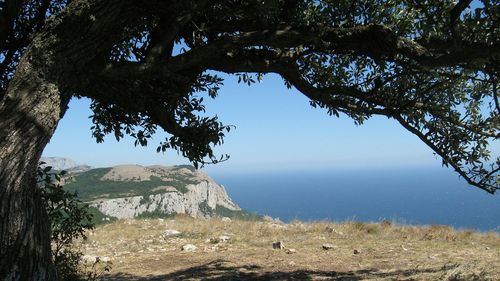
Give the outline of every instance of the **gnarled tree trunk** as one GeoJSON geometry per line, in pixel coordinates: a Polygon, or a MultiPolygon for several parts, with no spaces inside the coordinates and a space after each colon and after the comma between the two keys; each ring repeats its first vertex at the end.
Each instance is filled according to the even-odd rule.
{"type": "Polygon", "coordinates": [[[47,22],[44,27],[34,38],[17,66],[14,78],[10,81],[6,94],[0,101],[0,281],[9,280],[53,280],[57,279],[50,252],[50,230],[47,216],[36,185],[36,169],[43,150],[53,134],[59,121],[65,113],[72,94],[77,93],[83,95],[98,69],[103,66],[103,58],[113,45],[122,39],[124,28],[139,19],[145,11],[145,2],[134,0],[74,0],[56,16],[47,22]]]}
{"type": "Polygon", "coordinates": [[[50,254],[50,233],[48,219],[36,183],[36,169],[43,150],[53,134],[58,122],[65,112],[69,99],[61,95],[57,86],[45,79],[43,73],[28,61],[26,57],[18,65],[16,75],[9,85],[6,95],[0,103],[0,114],[1,118],[0,129],[0,280],[56,280],[56,274],[50,254]]]}

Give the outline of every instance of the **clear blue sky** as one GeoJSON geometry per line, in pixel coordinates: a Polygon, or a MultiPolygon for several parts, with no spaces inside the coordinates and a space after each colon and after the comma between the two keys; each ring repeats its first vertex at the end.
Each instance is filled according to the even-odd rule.
{"type": "MultiPolygon", "coordinates": [[[[439,167],[441,162],[425,145],[395,122],[382,117],[374,117],[361,126],[356,126],[351,119],[344,116],[339,118],[328,116],[324,110],[312,108],[305,96],[295,90],[288,90],[278,76],[267,75],[263,82],[250,86],[237,83],[236,78],[230,77],[226,80],[218,98],[214,100],[207,98],[207,114],[217,114],[223,123],[235,125],[236,129],[227,134],[224,145],[216,149],[218,153],[229,153],[231,157],[230,161],[207,167],[207,171],[224,172],[247,170],[294,170],[355,168],[362,167],[412,167],[416,166],[439,167]]],[[[70,108],[60,123],[53,138],[44,151],[44,156],[59,156],[68,157],[78,162],[98,167],[129,163],[145,165],[158,164],[164,165],[181,164],[189,162],[172,151],[156,154],[156,145],[164,138],[165,134],[158,134],[148,147],[133,147],[133,139],[127,138],[118,143],[111,135],[104,143],[98,144],[91,138],[89,100],[85,99],[74,99],[70,104],[70,108]]]]}

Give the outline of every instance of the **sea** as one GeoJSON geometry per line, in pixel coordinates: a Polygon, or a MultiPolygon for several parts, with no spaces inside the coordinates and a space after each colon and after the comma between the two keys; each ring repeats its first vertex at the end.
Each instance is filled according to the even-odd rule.
{"type": "Polygon", "coordinates": [[[317,171],[282,171],[217,173],[213,175],[216,181],[224,185],[230,197],[243,209],[262,215],[267,215],[287,222],[297,219],[303,221],[329,221],[340,222],[353,220],[364,222],[376,222],[387,220],[402,224],[425,225],[448,225],[458,229],[468,229],[480,231],[493,231],[500,232],[500,196],[491,194],[469,185],[450,169],[406,168],[381,169],[337,169],[317,171]]]}

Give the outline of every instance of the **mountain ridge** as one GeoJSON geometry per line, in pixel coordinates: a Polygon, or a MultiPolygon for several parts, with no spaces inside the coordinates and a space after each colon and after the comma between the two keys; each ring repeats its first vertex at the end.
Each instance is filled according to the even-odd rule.
{"type": "Polygon", "coordinates": [[[92,169],[92,167],[86,164],[79,164],[73,160],[69,158],[63,157],[41,157],[40,161],[42,167],[46,167],[49,166],[53,168],[51,169],[57,171],[78,172],[83,172],[92,169]]]}
{"type": "Polygon", "coordinates": [[[197,218],[205,218],[226,216],[251,217],[256,216],[241,209],[228,195],[224,187],[214,181],[211,177],[189,165],[167,166],[156,165],[144,166],[134,164],[118,165],[104,168],[74,169],[82,166],[68,158],[56,159],[52,157],[46,165],[52,166],[54,170],[64,170],[69,167],[67,176],[63,179],[62,184],[66,190],[77,193],[80,200],[88,204],[97,217],[102,220],[171,216],[177,214],[185,214],[197,218]]]}

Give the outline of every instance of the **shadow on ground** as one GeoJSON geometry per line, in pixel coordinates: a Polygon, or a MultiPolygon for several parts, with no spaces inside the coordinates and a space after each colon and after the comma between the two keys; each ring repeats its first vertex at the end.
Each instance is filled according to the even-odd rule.
{"type": "Polygon", "coordinates": [[[235,280],[252,281],[275,280],[346,280],[350,281],[380,279],[387,278],[391,280],[420,280],[423,274],[428,274],[445,272],[455,267],[423,268],[389,271],[385,273],[375,269],[367,269],[341,272],[337,271],[314,271],[308,270],[284,271],[268,271],[258,266],[230,266],[223,260],[217,260],[212,262],[173,272],[168,274],[142,277],[125,274],[120,273],[108,276],[107,280],[120,281],[130,281],[134,280],[141,281],[185,280],[205,280],[216,281],[235,280]]]}

